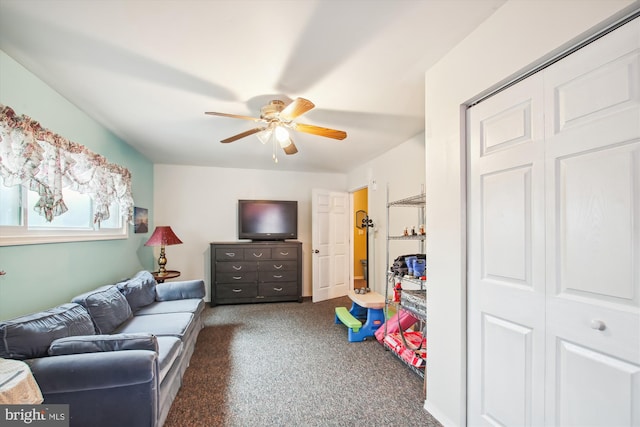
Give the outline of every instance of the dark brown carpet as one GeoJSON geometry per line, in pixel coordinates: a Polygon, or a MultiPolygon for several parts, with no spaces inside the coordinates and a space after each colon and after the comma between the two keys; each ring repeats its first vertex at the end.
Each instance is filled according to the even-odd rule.
{"type": "Polygon", "coordinates": [[[204,426],[440,426],[423,408],[424,398],[423,381],[374,340],[357,343],[348,343],[346,326],[334,324],[334,307],[351,305],[347,297],[319,303],[285,303],[221,306],[206,309],[205,328],[200,333],[191,363],[185,374],[183,384],[170,410],[165,427],[204,426]]]}

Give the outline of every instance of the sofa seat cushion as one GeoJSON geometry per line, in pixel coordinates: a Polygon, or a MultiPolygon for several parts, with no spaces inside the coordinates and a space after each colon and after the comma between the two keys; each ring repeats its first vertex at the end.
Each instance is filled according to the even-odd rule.
{"type": "Polygon", "coordinates": [[[163,314],[159,314],[136,316],[133,317],[123,324],[116,332],[125,334],[134,333],[147,332],[156,335],[157,337],[164,336],[174,336],[182,339],[189,336],[196,323],[192,314],[188,313],[167,313],[163,314]]]}
{"type": "Polygon", "coordinates": [[[180,312],[191,313],[199,317],[205,307],[204,299],[198,299],[189,299],[155,302],[142,308],[135,312],[136,316],[141,315],[171,313],[180,312]]]}
{"type": "Polygon", "coordinates": [[[60,355],[91,353],[128,350],[149,350],[158,353],[158,344],[155,336],[148,333],[139,333],[137,334],[90,335],[82,336],[75,336],[58,339],[52,342],[49,348],[49,355],[53,356],[60,355]]]}
{"type": "Polygon", "coordinates": [[[132,311],[135,312],[140,308],[148,305],[155,301],[156,297],[156,281],[149,271],[140,271],[132,278],[128,279],[116,284],[116,286],[125,297],[130,305],[132,311]]]}
{"type": "Polygon", "coordinates": [[[95,334],[94,326],[91,318],[83,307],[74,303],[67,303],[45,311],[27,315],[6,321],[0,322],[0,357],[22,360],[47,356],[50,344],[56,339],[76,335],[88,335],[95,334]]]}
{"type": "Polygon", "coordinates": [[[94,322],[97,334],[112,334],[119,326],[133,315],[130,307],[124,295],[113,285],[107,285],[74,297],[72,302],[80,304],[86,308],[94,322]]]}
{"type": "Polygon", "coordinates": [[[183,346],[182,342],[179,338],[170,336],[157,337],[158,347],[159,382],[161,384],[167,374],[177,362],[176,359],[181,355],[183,346]]]}

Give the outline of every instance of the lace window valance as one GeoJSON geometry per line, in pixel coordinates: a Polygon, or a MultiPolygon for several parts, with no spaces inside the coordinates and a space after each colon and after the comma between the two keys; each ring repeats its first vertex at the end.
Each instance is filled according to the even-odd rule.
{"type": "Polygon", "coordinates": [[[128,169],[108,162],[103,156],[92,152],[82,145],[70,141],[61,136],[41,127],[39,123],[24,115],[17,116],[11,108],[0,104],[0,173],[6,186],[21,184],[38,193],[40,197],[35,209],[49,221],[67,211],[61,188],[69,188],[80,193],[89,195],[94,203],[94,222],[98,223],[109,218],[109,205],[117,203],[129,222],[133,219],[133,200],[131,190],[131,174],[128,169]]]}

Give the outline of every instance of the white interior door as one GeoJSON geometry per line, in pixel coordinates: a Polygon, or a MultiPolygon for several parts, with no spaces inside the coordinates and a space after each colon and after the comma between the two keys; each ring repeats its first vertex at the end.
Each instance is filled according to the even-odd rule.
{"type": "Polygon", "coordinates": [[[547,424],[554,425],[640,426],[640,19],[637,19],[547,69],[545,73],[546,131],[547,278],[546,283],[547,307],[547,424]]]}
{"type": "Polygon", "coordinates": [[[469,138],[468,403],[468,425],[497,425],[640,426],[640,222],[640,19],[636,19],[513,87],[468,110],[469,138]]]}
{"type": "Polygon", "coordinates": [[[544,142],[542,78],[538,74],[472,108],[468,111],[470,175],[469,186],[469,213],[468,330],[468,425],[501,425],[522,426],[541,425],[544,421],[544,331],[545,324],[544,213],[544,142]]]}
{"type": "Polygon", "coordinates": [[[350,248],[349,241],[349,193],[315,189],[312,192],[312,248],[313,253],[312,280],[312,301],[317,302],[346,295],[349,288],[349,252],[350,248]]]}

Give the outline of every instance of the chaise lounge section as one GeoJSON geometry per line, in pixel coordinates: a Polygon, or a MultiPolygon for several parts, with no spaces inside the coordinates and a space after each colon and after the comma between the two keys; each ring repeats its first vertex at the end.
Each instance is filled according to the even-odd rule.
{"type": "Polygon", "coordinates": [[[203,280],[157,283],[149,272],[143,270],[131,278],[112,285],[103,286],[77,296],[69,303],[47,310],[0,323],[0,357],[23,360],[29,365],[44,397],[44,404],[69,403],[70,426],[112,426],[117,425],[162,426],[181,384],[183,375],[188,366],[203,320],[205,288],[203,280]]]}

